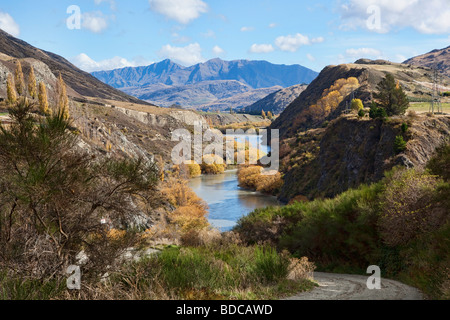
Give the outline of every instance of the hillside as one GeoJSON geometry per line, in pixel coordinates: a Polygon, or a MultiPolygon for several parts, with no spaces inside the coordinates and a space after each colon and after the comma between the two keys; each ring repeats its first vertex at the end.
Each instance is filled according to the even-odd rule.
{"type": "Polygon", "coordinates": [[[430,68],[437,68],[444,76],[450,77],[450,46],[439,50],[437,49],[425,54],[417,56],[407,60],[402,63],[406,64],[425,67],[430,68]]]}
{"type": "MultiPolygon", "coordinates": [[[[325,91],[334,85],[337,80],[342,79],[347,79],[351,77],[358,79],[359,85],[355,91],[355,98],[359,98],[367,105],[372,99],[372,95],[375,90],[378,83],[384,78],[387,73],[392,73],[410,99],[431,99],[432,77],[432,70],[427,68],[389,62],[381,60],[374,61],[366,59],[361,59],[352,64],[347,64],[326,67],[320,74],[297,99],[293,101],[272,125],[271,129],[279,129],[282,138],[292,137],[297,131],[320,127],[327,121],[333,120],[343,113],[346,107],[351,101],[351,94],[346,95],[336,108],[330,111],[326,116],[315,119],[309,118],[305,120],[301,115],[311,106],[315,105],[322,96],[325,91]]],[[[442,81],[444,89],[450,87],[450,79],[446,77],[442,81]]]]}
{"type": "Polygon", "coordinates": [[[21,59],[33,59],[46,65],[53,74],[57,75],[61,72],[64,80],[68,86],[74,90],[73,94],[77,93],[78,95],[92,97],[107,98],[124,101],[139,103],[139,100],[109,86],[99,81],[91,75],[79,69],[62,57],[53,53],[36,48],[25,42],[12,36],[0,29],[0,53],[4,54],[1,60],[7,61],[12,58],[21,59]]]}
{"type": "Polygon", "coordinates": [[[301,133],[295,138],[286,139],[282,145],[282,169],[285,174],[285,182],[280,194],[280,200],[287,202],[296,197],[301,196],[312,199],[324,197],[331,198],[351,188],[357,188],[360,184],[378,182],[384,177],[385,172],[398,165],[409,168],[423,168],[432,156],[436,148],[440,146],[450,138],[450,116],[442,116],[431,118],[425,115],[414,117],[399,117],[393,118],[388,121],[366,119],[362,120],[353,115],[346,115],[331,122],[326,129],[314,129],[301,133]],[[394,151],[394,142],[397,135],[403,135],[407,142],[407,150],[398,154],[394,151]],[[401,127],[402,123],[407,123],[409,128],[406,134],[402,133],[401,127]]]}
{"type": "Polygon", "coordinates": [[[254,89],[248,85],[235,80],[218,80],[216,81],[208,81],[182,86],[170,86],[162,84],[153,84],[142,87],[138,87],[122,88],[121,90],[128,94],[135,96],[148,102],[156,104],[163,107],[169,107],[173,105],[179,105],[185,107],[189,107],[201,110],[229,110],[230,107],[235,108],[245,105],[250,101],[254,101],[269,94],[281,87],[275,87],[259,89],[254,89]]]}
{"type": "Polygon", "coordinates": [[[273,114],[281,114],[285,109],[289,105],[307,88],[307,85],[300,84],[280,90],[269,95],[251,105],[245,107],[240,109],[239,111],[244,113],[260,115],[263,111],[268,112],[269,110],[273,114]]]}
{"type": "Polygon", "coordinates": [[[277,65],[264,61],[250,61],[246,60],[224,61],[218,58],[189,67],[183,67],[171,61],[167,60],[144,67],[126,68],[109,71],[103,71],[91,73],[98,79],[135,97],[162,106],[180,105],[184,107],[215,111],[239,108],[250,105],[279,89],[303,83],[309,83],[317,76],[316,72],[299,65],[277,65]]]}

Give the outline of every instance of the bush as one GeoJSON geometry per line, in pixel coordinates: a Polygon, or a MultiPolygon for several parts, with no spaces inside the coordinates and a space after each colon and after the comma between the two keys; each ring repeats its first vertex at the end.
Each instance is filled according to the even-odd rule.
{"type": "Polygon", "coordinates": [[[402,133],[406,133],[408,131],[409,127],[407,123],[402,123],[401,127],[402,133]]]}
{"type": "Polygon", "coordinates": [[[226,165],[223,159],[216,155],[206,155],[203,157],[203,161],[201,167],[202,172],[206,174],[219,174],[224,172],[226,168],[226,165]]]}
{"type": "Polygon", "coordinates": [[[403,136],[399,135],[400,136],[396,136],[394,143],[394,150],[396,153],[400,153],[406,150],[407,146],[407,142],[403,139],[403,136]]]}
{"type": "Polygon", "coordinates": [[[366,112],[365,113],[364,109],[360,109],[358,112],[358,116],[361,118],[363,118],[365,116],[366,112]]]}
{"type": "Polygon", "coordinates": [[[189,173],[189,177],[192,178],[202,175],[200,174],[202,173],[201,166],[193,161],[192,161],[186,164],[188,168],[189,173]]]}
{"type": "Polygon", "coordinates": [[[353,99],[351,102],[351,109],[356,112],[360,112],[359,111],[364,109],[364,106],[361,100],[359,99],[353,99]]]}
{"type": "Polygon", "coordinates": [[[380,118],[384,119],[385,118],[388,116],[385,109],[381,107],[379,107],[375,104],[372,104],[370,110],[369,115],[371,119],[375,119],[380,118]]]}
{"type": "Polygon", "coordinates": [[[206,217],[208,212],[207,209],[208,207],[206,203],[195,194],[188,186],[186,181],[173,178],[166,182],[161,191],[165,195],[168,200],[176,209],[169,214],[169,219],[179,228],[182,235],[188,232],[202,230],[208,227],[209,225],[206,217]]]}
{"type": "Polygon", "coordinates": [[[432,173],[440,176],[446,181],[450,181],[450,144],[448,143],[438,148],[437,148],[435,156],[430,160],[427,166],[431,171],[432,173]]]}
{"type": "Polygon", "coordinates": [[[380,233],[386,244],[390,246],[405,245],[412,239],[417,237],[423,234],[434,230],[442,225],[442,212],[439,210],[433,210],[434,192],[439,180],[434,176],[422,173],[412,170],[396,170],[389,174],[386,183],[386,189],[382,195],[382,201],[381,205],[383,212],[379,222],[380,233]]]}
{"type": "Polygon", "coordinates": [[[89,256],[89,263],[85,268],[85,273],[93,272],[97,274],[112,264],[124,248],[130,245],[131,238],[127,238],[121,245],[116,241],[111,242],[108,236],[109,230],[99,222],[104,217],[109,218],[114,225],[124,225],[136,214],[140,214],[143,206],[150,207],[158,182],[158,170],[154,164],[146,162],[142,159],[129,159],[117,160],[109,158],[98,159],[77,149],[78,137],[69,131],[70,122],[62,111],[40,118],[30,114],[35,105],[21,98],[9,111],[13,124],[7,129],[0,127],[0,269],[14,270],[19,274],[44,279],[53,275],[64,273],[66,267],[76,261],[76,255],[83,250],[89,256]]]}
{"type": "Polygon", "coordinates": [[[271,282],[278,281],[285,278],[289,275],[289,269],[291,262],[288,253],[278,254],[274,248],[268,246],[266,247],[257,247],[255,251],[255,255],[253,271],[256,276],[261,279],[265,282],[271,282]]]}
{"type": "Polygon", "coordinates": [[[238,176],[239,186],[249,189],[258,191],[269,194],[273,194],[278,192],[282,186],[283,182],[282,177],[280,172],[270,172],[270,174],[265,174],[263,171],[263,167],[257,166],[252,166],[246,167],[244,166],[239,168],[238,172],[238,176]]]}

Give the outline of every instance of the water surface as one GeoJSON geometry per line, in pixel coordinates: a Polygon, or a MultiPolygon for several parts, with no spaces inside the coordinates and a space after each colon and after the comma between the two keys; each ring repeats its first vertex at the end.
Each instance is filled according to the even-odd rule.
{"type": "Polygon", "coordinates": [[[264,195],[259,192],[254,192],[242,189],[238,185],[237,170],[229,170],[222,174],[216,175],[204,175],[190,180],[189,185],[198,196],[208,203],[209,207],[209,223],[221,231],[228,231],[232,229],[240,218],[247,215],[255,209],[270,206],[275,206],[279,205],[276,197],[264,195]]]}

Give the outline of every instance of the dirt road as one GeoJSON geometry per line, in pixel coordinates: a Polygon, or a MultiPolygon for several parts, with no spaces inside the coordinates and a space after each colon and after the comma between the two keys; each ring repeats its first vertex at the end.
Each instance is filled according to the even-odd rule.
{"type": "Polygon", "coordinates": [[[301,293],[286,300],[423,300],[423,295],[416,289],[396,281],[384,279],[381,280],[381,290],[368,290],[366,283],[369,276],[333,274],[316,272],[314,275],[314,279],[320,286],[309,292],[301,293]]]}

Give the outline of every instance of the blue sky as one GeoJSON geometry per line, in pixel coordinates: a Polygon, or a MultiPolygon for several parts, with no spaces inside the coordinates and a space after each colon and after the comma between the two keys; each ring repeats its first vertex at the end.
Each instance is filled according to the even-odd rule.
{"type": "Polygon", "coordinates": [[[447,47],[450,43],[450,0],[327,0],[317,1],[279,0],[62,0],[15,0],[0,0],[0,28],[35,46],[61,55],[86,71],[105,70],[128,66],[146,65],[168,58],[187,66],[217,57],[227,60],[243,59],[267,61],[278,64],[300,64],[318,71],[328,65],[351,62],[363,57],[373,59],[380,58],[400,62],[407,58],[439,48],[447,47]],[[73,5],[80,9],[80,19],[72,14],[67,14],[67,9],[73,5]],[[75,29],[68,28],[67,18],[72,22],[81,22],[75,29]]]}

